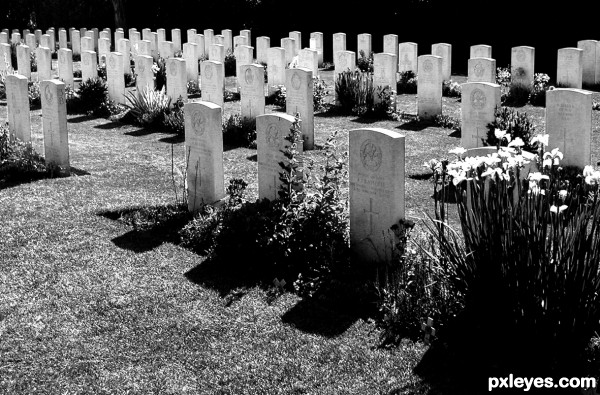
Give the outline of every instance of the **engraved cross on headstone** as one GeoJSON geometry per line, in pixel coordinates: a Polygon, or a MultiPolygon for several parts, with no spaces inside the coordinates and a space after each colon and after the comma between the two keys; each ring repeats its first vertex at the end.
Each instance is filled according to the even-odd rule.
{"type": "Polygon", "coordinates": [[[369,235],[373,234],[373,215],[377,215],[377,216],[381,213],[373,211],[373,205],[372,198],[369,198],[369,202],[370,202],[369,206],[370,206],[368,211],[365,209],[363,209],[363,210],[365,214],[369,214],[369,228],[370,230],[369,235]]]}
{"type": "Polygon", "coordinates": [[[569,142],[571,146],[576,145],[578,143],[576,139],[572,137],[572,132],[570,136],[567,131],[567,128],[562,128],[562,141],[560,145],[562,145],[562,149],[560,151],[561,153],[566,154],[567,144],[567,142],[569,142]]]}

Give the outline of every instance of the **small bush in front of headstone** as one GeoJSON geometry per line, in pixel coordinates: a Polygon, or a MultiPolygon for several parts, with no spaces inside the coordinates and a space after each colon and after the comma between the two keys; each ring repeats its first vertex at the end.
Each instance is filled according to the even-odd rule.
{"type": "Polygon", "coordinates": [[[233,91],[225,89],[223,93],[223,97],[225,102],[238,101],[240,101],[240,92],[233,91]]]}
{"type": "Polygon", "coordinates": [[[498,107],[495,112],[495,121],[488,125],[487,139],[484,143],[489,146],[508,146],[509,140],[505,138],[500,141],[496,136],[496,130],[506,131],[507,135],[513,140],[518,137],[524,142],[523,149],[526,151],[532,152],[535,148],[529,143],[536,131],[534,123],[528,114],[524,112],[520,112],[508,107],[498,107]]]}
{"type": "Polygon", "coordinates": [[[8,124],[0,124],[0,186],[5,183],[12,183],[37,179],[51,175],[54,169],[46,164],[43,157],[34,150],[31,143],[26,143],[21,141],[15,137],[10,135],[8,124]]]}
{"type": "Polygon", "coordinates": [[[105,81],[101,78],[95,78],[84,81],[79,85],[77,92],[79,97],[80,105],[79,103],[80,109],[83,113],[91,113],[97,116],[104,116],[108,115],[102,108],[104,103],[108,100],[108,89],[105,81]]]}
{"type": "Polygon", "coordinates": [[[35,50],[31,50],[30,55],[30,68],[31,72],[37,72],[37,63],[36,52],[35,50]]]}
{"type": "Polygon", "coordinates": [[[356,64],[358,68],[359,69],[364,72],[373,72],[374,70],[374,55],[372,51],[368,56],[367,56],[363,50],[361,50],[356,64]]]}
{"type": "Polygon", "coordinates": [[[162,57],[158,57],[158,58],[154,63],[152,69],[154,73],[155,81],[155,89],[159,91],[165,87],[166,87],[166,61],[162,57]]]}
{"type": "Polygon", "coordinates": [[[394,118],[396,114],[396,91],[393,90],[388,86],[384,87],[377,87],[375,93],[379,100],[373,107],[372,116],[379,117],[386,117],[394,118]]]}
{"type": "Polygon", "coordinates": [[[125,73],[124,76],[125,86],[128,87],[134,87],[136,83],[136,79],[137,75],[133,73],[125,73]]]}
{"type": "Polygon", "coordinates": [[[400,73],[400,77],[397,83],[397,94],[417,94],[417,77],[412,70],[408,70],[400,73]]]}
{"type": "Polygon", "coordinates": [[[359,115],[363,115],[372,110],[374,105],[374,101],[375,89],[373,85],[373,74],[356,70],[354,71],[346,71],[338,74],[335,87],[336,95],[339,105],[339,109],[344,113],[359,115]]]}
{"type": "Polygon", "coordinates": [[[17,50],[17,46],[23,45],[20,43],[12,43],[10,44],[11,48],[11,67],[16,70],[18,69],[17,50]]]}
{"type": "Polygon", "coordinates": [[[600,109],[600,102],[596,101],[594,101],[592,107],[593,110],[599,111],[600,109]]]}
{"type": "Polygon", "coordinates": [[[256,120],[253,118],[243,118],[238,114],[233,114],[228,118],[224,118],[222,123],[223,131],[223,143],[228,146],[239,147],[256,148],[256,120]]]}
{"type": "Polygon", "coordinates": [[[530,93],[529,101],[531,105],[538,106],[545,106],[546,98],[546,90],[552,89],[549,85],[550,78],[547,74],[543,73],[535,73],[533,87],[530,93]]]}
{"type": "Polygon", "coordinates": [[[461,89],[460,84],[451,80],[445,80],[444,82],[443,80],[442,90],[442,94],[444,97],[459,98],[461,97],[461,89]]]}
{"type": "Polygon", "coordinates": [[[266,104],[276,106],[283,110],[287,109],[286,108],[286,89],[285,85],[278,85],[270,95],[266,97],[266,104]]]}
{"type": "Polygon", "coordinates": [[[158,128],[162,127],[164,116],[165,113],[169,111],[171,101],[170,97],[166,95],[164,86],[162,90],[151,90],[153,89],[144,90],[144,93],[139,97],[132,91],[127,92],[125,96],[128,103],[126,106],[129,110],[130,113],[138,124],[145,127],[154,127],[158,128]]]}
{"type": "Polygon", "coordinates": [[[167,133],[174,133],[179,135],[183,135],[185,131],[184,110],[184,102],[182,97],[180,96],[173,104],[172,108],[170,108],[164,113],[163,120],[162,124],[164,129],[167,133]]]}
{"type": "Polygon", "coordinates": [[[79,54],[73,53],[72,56],[73,58],[73,62],[80,62],[81,60],[81,54],[79,54]]]}
{"type": "Polygon", "coordinates": [[[37,109],[41,108],[41,102],[40,85],[39,81],[30,81],[28,84],[28,95],[29,99],[30,109],[37,109]]]}
{"type": "Polygon", "coordinates": [[[433,123],[438,126],[446,129],[450,129],[456,131],[461,131],[461,122],[458,118],[448,115],[444,114],[440,114],[434,117],[433,123]]]}
{"type": "Polygon", "coordinates": [[[199,85],[197,81],[188,81],[187,86],[187,94],[190,95],[200,95],[201,93],[201,91],[199,85]]]}
{"type": "Polygon", "coordinates": [[[325,109],[325,102],[324,100],[327,96],[329,92],[326,84],[324,80],[318,77],[313,77],[313,109],[316,113],[325,109]]]}
{"type": "Polygon", "coordinates": [[[74,70],[73,73],[73,77],[76,78],[82,78],[82,71],[80,70],[74,70]]]}
{"type": "Polygon", "coordinates": [[[231,76],[235,76],[236,74],[236,59],[234,53],[230,50],[228,50],[225,56],[224,63],[224,67],[225,77],[231,76]]]}
{"type": "Polygon", "coordinates": [[[335,67],[334,63],[330,62],[323,62],[321,69],[325,71],[332,71],[336,68],[335,67]]]}
{"type": "Polygon", "coordinates": [[[107,74],[106,65],[104,64],[98,64],[97,67],[97,72],[98,78],[100,78],[105,81],[107,80],[107,74]]]}

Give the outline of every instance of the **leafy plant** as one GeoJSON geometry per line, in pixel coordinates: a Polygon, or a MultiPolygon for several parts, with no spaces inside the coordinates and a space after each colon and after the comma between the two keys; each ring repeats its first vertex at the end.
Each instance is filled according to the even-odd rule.
{"type": "Polygon", "coordinates": [[[36,51],[33,49],[31,49],[30,54],[30,71],[33,72],[37,72],[37,62],[36,51]]]}
{"type": "Polygon", "coordinates": [[[223,143],[228,146],[237,147],[241,147],[256,148],[256,120],[253,118],[243,118],[238,114],[233,114],[228,118],[224,118],[222,126],[223,128],[223,143]]]}
{"type": "Polygon", "coordinates": [[[32,81],[28,82],[28,90],[29,104],[31,109],[37,109],[41,108],[41,102],[40,85],[39,81],[32,81]]]}
{"type": "Polygon", "coordinates": [[[435,125],[440,127],[457,131],[461,131],[461,122],[458,118],[451,116],[443,114],[438,114],[440,115],[435,116],[433,121],[435,125]]]}
{"type": "Polygon", "coordinates": [[[450,97],[459,98],[461,97],[461,89],[460,84],[451,80],[446,80],[448,81],[443,81],[442,88],[442,95],[446,97],[450,97]]]}
{"type": "Polygon", "coordinates": [[[153,64],[152,69],[154,73],[156,90],[161,91],[166,85],[166,80],[167,82],[166,73],[166,60],[159,56],[157,60],[153,64]]]}
{"type": "Polygon", "coordinates": [[[10,135],[8,123],[0,125],[0,184],[32,180],[51,175],[54,170],[52,167],[47,166],[44,160],[33,148],[31,143],[26,143],[10,135]]]}
{"type": "Polygon", "coordinates": [[[313,110],[316,112],[321,111],[325,109],[325,102],[324,100],[328,94],[327,86],[324,80],[318,77],[313,77],[313,110]]]}
{"type": "Polygon", "coordinates": [[[137,123],[143,126],[147,126],[160,127],[163,122],[164,116],[169,110],[171,102],[171,98],[166,95],[164,85],[161,90],[145,89],[139,97],[131,91],[127,92],[125,96],[128,102],[127,107],[137,123]]]}
{"type": "Polygon", "coordinates": [[[532,89],[530,93],[529,101],[531,105],[538,106],[545,106],[546,98],[546,91],[550,89],[549,82],[550,78],[547,74],[541,73],[534,73],[534,80],[532,89]]]}
{"type": "Polygon", "coordinates": [[[231,76],[235,76],[236,74],[236,59],[234,54],[232,50],[228,50],[225,56],[224,63],[224,69],[225,77],[231,76]]]}
{"type": "Polygon", "coordinates": [[[372,74],[363,72],[359,70],[353,71],[346,71],[338,74],[335,88],[340,110],[345,113],[350,113],[358,115],[363,115],[373,110],[375,90],[373,83],[373,78],[372,74]]]}
{"type": "Polygon", "coordinates": [[[286,97],[287,91],[285,85],[277,85],[273,92],[266,99],[266,104],[274,105],[278,107],[284,111],[286,107],[286,97]]]}
{"type": "Polygon", "coordinates": [[[184,102],[181,96],[173,103],[172,108],[165,112],[162,124],[167,133],[173,133],[181,135],[185,133],[184,103],[184,102]]]}
{"type": "Polygon", "coordinates": [[[487,139],[484,143],[490,146],[507,146],[510,140],[504,139],[501,142],[496,136],[496,130],[506,131],[512,140],[518,137],[524,142],[523,149],[530,152],[534,151],[534,147],[529,143],[536,131],[535,126],[530,116],[524,112],[520,112],[508,107],[498,107],[495,111],[495,120],[488,125],[487,139]]]}
{"type": "Polygon", "coordinates": [[[201,94],[201,91],[199,85],[197,81],[188,81],[187,86],[187,91],[188,95],[197,95],[201,94]]]}
{"type": "Polygon", "coordinates": [[[397,92],[407,94],[417,94],[417,77],[412,70],[408,70],[400,73],[400,77],[397,83],[397,92]]]}
{"type": "Polygon", "coordinates": [[[80,102],[80,110],[84,113],[91,113],[97,116],[102,116],[109,115],[100,111],[103,105],[108,99],[108,89],[106,83],[103,79],[98,77],[99,78],[89,79],[81,83],[77,91],[80,102]]]}
{"type": "Polygon", "coordinates": [[[363,50],[359,51],[359,56],[357,62],[357,67],[363,72],[373,72],[374,70],[374,55],[372,51],[368,56],[367,56],[363,50]]]}

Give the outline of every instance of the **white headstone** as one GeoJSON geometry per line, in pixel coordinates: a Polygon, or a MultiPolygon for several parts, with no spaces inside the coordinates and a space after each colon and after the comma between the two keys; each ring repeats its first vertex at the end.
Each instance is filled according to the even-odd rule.
{"type": "Polygon", "coordinates": [[[399,72],[411,71],[417,75],[418,55],[418,44],[411,42],[404,42],[399,44],[399,72]]]}
{"type": "Polygon", "coordinates": [[[188,202],[188,210],[193,212],[199,209],[202,204],[210,204],[224,198],[223,140],[222,123],[222,108],[214,103],[202,101],[186,103],[184,108],[185,126],[185,143],[187,170],[188,202]]]}
{"type": "Polygon", "coordinates": [[[483,82],[496,83],[496,63],[495,59],[477,57],[479,58],[472,58],[468,60],[468,82],[483,82]]]}
{"type": "MultiPolygon", "coordinates": [[[[256,119],[257,140],[258,186],[259,199],[268,199],[272,201],[278,199],[281,183],[279,176],[282,169],[279,165],[280,162],[287,163],[288,159],[284,155],[282,151],[291,145],[285,138],[290,135],[290,130],[295,120],[294,116],[278,113],[259,115],[256,119]]],[[[302,144],[298,144],[297,151],[302,152],[302,144]]]]}
{"type": "Polygon", "coordinates": [[[279,85],[285,85],[286,56],[285,49],[280,47],[273,47],[268,50],[267,74],[268,76],[269,93],[273,92],[275,87],[279,85]]]}
{"type": "Polygon", "coordinates": [[[224,63],[225,59],[225,55],[226,55],[224,46],[220,44],[212,44],[209,49],[209,54],[208,56],[209,60],[216,61],[221,62],[219,63],[224,63]]]}
{"type": "Polygon", "coordinates": [[[124,104],[126,103],[125,94],[125,82],[123,74],[123,54],[116,52],[111,52],[108,56],[106,68],[107,74],[107,82],[109,98],[116,103],[124,104]]]}
{"type": "Polygon", "coordinates": [[[372,50],[371,38],[371,34],[368,33],[358,34],[358,44],[357,49],[358,47],[357,55],[360,59],[361,55],[361,51],[363,51],[364,55],[364,57],[368,58],[369,57],[372,50]]]}
{"type": "Polygon", "coordinates": [[[324,61],[324,36],[322,32],[312,32],[310,35],[310,39],[314,44],[309,48],[316,50],[318,53],[319,58],[318,62],[318,66],[321,67],[324,61]]]}
{"type": "Polygon", "coordinates": [[[298,31],[291,31],[293,32],[289,32],[289,38],[291,38],[295,40],[295,53],[297,54],[302,48],[302,33],[298,31]]]}
{"type": "Polygon", "coordinates": [[[159,41],[159,46],[158,50],[160,57],[161,57],[166,60],[173,57],[175,53],[175,48],[174,44],[170,41],[161,41],[160,43],[159,41]]]}
{"type": "Polygon", "coordinates": [[[9,44],[0,44],[0,71],[5,71],[10,67],[12,67],[11,54],[11,45],[9,44]]]}
{"type": "Polygon", "coordinates": [[[90,37],[83,37],[81,40],[81,50],[84,51],[93,51],[95,54],[94,48],[93,39],[90,37]]]}
{"type": "Polygon", "coordinates": [[[319,56],[317,50],[311,49],[302,49],[298,54],[298,67],[307,69],[311,70],[314,76],[318,76],[318,62],[319,56]]]}
{"type": "Polygon", "coordinates": [[[194,43],[188,43],[183,44],[183,56],[186,62],[186,66],[187,78],[188,81],[193,81],[198,84],[198,76],[199,78],[198,69],[198,63],[199,59],[198,50],[198,45],[194,43]]]}
{"type": "Polygon", "coordinates": [[[69,150],[66,109],[65,86],[63,82],[56,80],[45,80],[40,83],[40,88],[42,108],[42,119],[44,139],[45,157],[46,163],[56,165],[60,167],[62,171],[68,174],[70,170],[69,150]]]}
{"type": "Polygon", "coordinates": [[[240,35],[246,37],[247,41],[247,43],[246,45],[252,46],[252,42],[251,31],[247,29],[243,29],[245,30],[240,30],[240,35]]]}
{"type": "Polygon", "coordinates": [[[346,34],[344,33],[336,33],[334,34],[333,35],[333,54],[334,64],[337,59],[337,52],[346,50],[346,34]]]}
{"type": "Polygon", "coordinates": [[[242,65],[240,68],[240,75],[238,78],[238,82],[240,86],[241,117],[245,118],[256,118],[256,116],[264,114],[265,110],[264,79],[264,68],[262,65],[252,64],[247,65],[242,65]]]}
{"type": "Polygon", "coordinates": [[[582,79],[583,85],[592,85],[600,81],[597,77],[600,67],[598,63],[598,58],[600,54],[599,47],[600,43],[596,40],[583,40],[579,41],[576,47],[583,50],[583,64],[582,79]]]}
{"type": "Polygon", "coordinates": [[[213,44],[214,37],[214,33],[213,29],[206,29],[204,30],[205,44],[205,53],[209,53],[210,46],[213,44]]]}
{"type": "Polygon", "coordinates": [[[257,61],[260,63],[268,63],[268,52],[270,48],[270,38],[265,36],[260,36],[262,37],[257,37],[256,42],[257,61]]]}
{"type": "Polygon", "coordinates": [[[114,40],[115,46],[118,50],[119,41],[125,39],[125,37],[124,32],[120,30],[116,30],[114,34],[114,40]]]}
{"type": "Polygon", "coordinates": [[[157,32],[158,39],[158,43],[165,41],[166,41],[166,30],[163,28],[159,28],[161,29],[157,29],[156,34],[157,32]]]}
{"type": "Polygon", "coordinates": [[[71,43],[73,54],[74,55],[81,55],[81,39],[80,32],[77,30],[73,30],[72,35],[72,39],[71,43]]]}
{"type": "MultiPolygon", "coordinates": [[[[51,57],[51,53],[50,49],[45,47],[39,46],[36,50],[37,71],[38,81],[49,80],[52,78],[51,65],[52,60],[51,57]]],[[[0,50],[2,46],[0,43],[0,50]]]]}
{"type": "Polygon", "coordinates": [[[89,79],[94,79],[98,77],[97,70],[97,57],[95,51],[83,51],[81,55],[81,61],[82,81],[86,81],[89,79]]]}
{"type": "Polygon", "coordinates": [[[61,48],[58,52],[58,73],[59,79],[63,81],[67,86],[74,88],[73,62],[72,50],[65,48],[61,48]]]}
{"type": "Polygon", "coordinates": [[[195,29],[189,29],[188,28],[186,38],[187,36],[187,42],[190,43],[196,43],[197,45],[197,30],[195,29]]]}
{"type": "Polygon", "coordinates": [[[398,62],[395,54],[387,53],[379,53],[374,55],[374,66],[373,85],[375,89],[374,96],[374,101],[376,104],[382,101],[378,94],[380,90],[389,87],[389,89],[395,92],[397,80],[396,71],[398,62]]]}
{"type": "Polygon", "coordinates": [[[492,58],[492,47],[488,45],[481,44],[479,45],[474,45],[470,47],[470,58],[492,58]]]}
{"type": "Polygon", "coordinates": [[[297,54],[296,53],[296,47],[295,40],[291,38],[287,37],[289,38],[282,38],[281,41],[281,47],[284,48],[285,52],[285,58],[286,64],[289,64],[297,54]]]}
{"type": "Polygon", "coordinates": [[[253,56],[254,48],[246,45],[241,45],[236,47],[235,51],[236,65],[236,76],[238,77],[238,81],[241,74],[241,66],[246,65],[252,64],[254,59],[253,56]]]}
{"type": "Polygon", "coordinates": [[[166,61],[167,87],[167,94],[172,100],[172,104],[181,97],[184,101],[187,101],[187,80],[186,61],[180,58],[171,58],[166,61]]]}
{"type": "Polygon", "coordinates": [[[146,91],[155,89],[154,74],[152,69],[153,63],[153,57],[146,55],[139,55],[135,61],[135,68],[137,76],[136,81],[136,90],[139,99],[146,91]]]}
{"type": "Polygon", "coordinates": [[[558,50],[557,65],[557,85],[564,88],[571,88],[580,89],[582,88],[583,58],[583,50],[576,48],[563,48],[558,50]]]}
{"type": "Polygon", "coordinates": [[[452,51],[452,47],[451,44],[441,43],[432,44],[432,55],[438,56],[442,58],[442,75],[444,80],[450,80],[451,78],[452,51]]]}
{"type": "Polygon", "coordinates": [[[405,217],[405,137],[395,132],[380,128],[350,129],[349,136],[349,178],[350,188],[349,192],[350,210],[350,240],[353,259],[363,263],[379,263],[391,261],[394,241],[390,227],[405,217]]]}
{"type": "Polygon", "coordinates": [[[16,47],[17,51],[17,62],[18,74],[24,76],[28,79],[31,79],[31,51],[29,46],[25,45],[20,45],[16,47]]]}
{"type": "Polygon", "coordinates": [[[206,37],[202,34],[197,34],[196,37],[196,43],[198,46],[198,55],[199,57],[203,57],[207,56],[205,38],[206,37]]]}
{"type": "Polygon", "coordinates": [[[461,146],[467,149],[480,147],[483,146],[482,139],[487,141],[488,124],[494,121],[496,108],[501,106],[501,90],[498,84],[486,82],[469,82],[461,85],[462,94],[461,107],[461,146]]]}
{"type": "Polygon", "coordinates": [[[419,118],[430,120],[436,116],[442,114],[442,85],[443,81],[442,68],[442,58],[434,55],[423,55],[418,57],[417,99],[417,110],[419,118]]]}
{"type": "Polygon", "coordinates": [[[286,113],[295,116],[296,112],[300,114],[300,128],[302,132],[302,136],[304,143],[304,150],[310,150],[314,149],[314,120],[313,87],[313,75],[310,70],[301,68],[285,69],[286,83],[286,113]]]}
{"type": "Polygon", "coordinates": [[[0,44],[9,44],[8,35],[6,32],[1,32],[0,35],[0,44]]]}
{"type": "MultiPolygon", "coordinates": [[[[384,41],[383,42],[383,53],[388,53],[393,54],[397,57],[395,58],[398,59],[399,53],[399,49],[398,36],[394,34],[388,34],[383,37],[384,41]]],[[[397,70],[397,63],[395,66],[397,70]]]]}
{"type": "MultiPolygon", "coordinates": [[[[129,38],[131,45],[131,51],[133,59],[139,55],[141,54],[139,52],[140,48],[141,36],[139,32],[135,31],[134,31],[130,33],[129,38]]],[[[151,57],[151,51],[150,53],[149,57],[150,55],[151,57]]]]}
{"type": "Polygon", "coordinates": [[[202,100],[211,102],[223,107],[224,101],[223,97],[224,83],[224,65],[220,62],[209,60],[201,63],[201,94],[202,100]]]}
{"type": "Polygon", "coordinates": [[[31,133],[30,110],[28,91],[28,80],[25,76],[19,75],[7,75],[5,81],[6,94],[9,131],[10,135],[16,137],[22,141],[27,142],[31,142],[31,133]]]}
{"type": "Polygon", "coordinates": [[[533,47],[521,46],[519,47],[513,47],[511,53],[511,84],[525,85],[529,87],[533,84],[534,78],[534,72],[535,50],[533,47]]]}
{"type": "Polygon", "coordinates": [[[233,43],[234,51],[236,47],[240,45],[248,45],[248,41],[247,37],[239,35],[240,36],[235,36],[233,39],[233,43]]]}
{"type": "Polygon", "coordinates": [[[171,37],[174,47],[175,51],[182,51],[182,47],[181,30],[179,29],[172,29],[171,32],[171,37]]]}
{"type": "Polygon", "coordinates": [[[138,51],[138,56],[153,56],[152,47],[151,41],[147,40],[142,40],[139,42],[138,51]]]}
{"type": "Polygon", "coordinates": [[[30,49],[32,52],[37,46],[35,36],[34,34],[29,34],[25,36],[25,42],[26,44],[30,49]]]}
{"type": "Polygon", "coordinates": [[[223,44],[225,48],[225,52],[227,53],[228,52],[233,51],[233,34],[231,29],[223,29],[221,33],[223,37],[223,44]]]}
{"type": "Polygon", "coordinates": [[[347,71],[354,71],[356,68],[356,54],[352,51],[336,51],[336,57],[334,62],[335,66],[334,73],[334,85],[338,74],[347,71]]]}
{"type": "Polygon", "coordinates": [[[548,150],[558,148],[565,155],[560,166],[576,166],[581,168],[591,164],[592,126],[592,93],[586,90],[557,88],[546,92],[546,111],[545,122],[546,132],[549,136],[548,150]]]}
{"type": "Polygon", "coordinates": [[[99,63],[101,64],[105,64],[109,53],[110,53],[110,42],[108,39],[104,38],[100,38],[98,41],[98,45],[99,63]]]}
{"type": "Polygon", "coordinates": [[[129,39],[120,39],[117,43],[117,51],[123,55],[123,74],[131,74],[131,45],[129,39]]]}

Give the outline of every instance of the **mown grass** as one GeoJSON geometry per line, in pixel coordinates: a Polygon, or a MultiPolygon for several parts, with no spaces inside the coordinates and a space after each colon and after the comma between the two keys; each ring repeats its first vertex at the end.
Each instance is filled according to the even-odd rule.
{"type": "MultiPolygon", "coordinates": [[[[351,307],[342,312],[318,301],[306,301],[287,293],[273,298],[273,292],[256,287],[221,292],[235,282],[231,273],[202,271],[202,258],[172,243],[165,233],[137,231],[113,219],[125,211],[143,207],[158,207],[175,203],[171,166],[172,142],[177,166],[184,169],[184,148],[180,138],[102,119],[69,116],[69,140],[72,166],[80,170],[69,178],[47,179],[0,188],[0,393],[15,394],[197,394],[396,394],[437,393],[412,372],[427,348],[423,344],[406,341],[398,349],[378,349],[378,331],[373,321],[352,313],[351,307]]],[[[317,113],[315,119],[316,145],[321,145],[332,131],[341,130],[340,138],[347,148],[347,130],[365,127],[383,127],[406,135],[406,213],[412,219],[424,218],[426,212],[432,213],[432,188],[424,161],[447,156],[447,151],[461,143],[449,130],[409,122],[379,121],[317,113]]],[[[257,198],[256,150],[237,148],[224,152],[225,179],[242,178],[247,182],[249,199],[257,198]]],[[[40,110],[32,112],[33,144],[43,153],[40,110]]],[[[416,114],[415,95],[399,95],[399,110],[416,114]]],[[[444,114],[460,117],[460,101],[444,98],[444,114]]],[[[543,108],[524,107],[543,127],[543,108]]],[[[223,113],[239,112],[239,102],[227,102],[223,113]]],[[[594,132],[594,164],[598,159],[598,133],[594,132]]],[[[324,159],[321,150],[308,153],[318,161],[324,159]]],[[[0,102],[0,118],[6,117],[6,105],[0,102]]],[[[323,72],[326,81],[332,86],[332,72],[323,72]]],[[[598,113],[594,112],[594,127],[598,128],[598,113]]],[[[235,85],[228,77],[228,88],[235,85]]]]}

